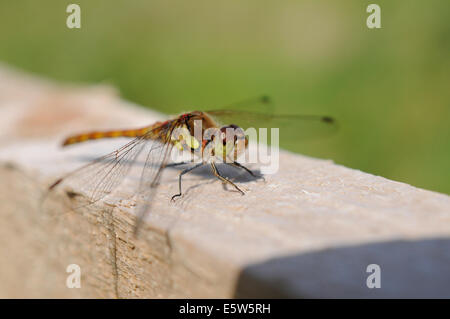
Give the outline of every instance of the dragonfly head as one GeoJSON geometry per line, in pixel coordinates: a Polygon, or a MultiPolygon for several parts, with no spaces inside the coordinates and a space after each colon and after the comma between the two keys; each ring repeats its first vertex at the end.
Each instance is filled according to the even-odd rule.
{"type": "Polygon", "coordinates": [[[248,145],[248,138],[245,134],[242,128],[234,124],[223,126],[220,129],[221,137],[223,148],[223,156],[231,156],[235,161],[239,155],[243,153],[248,145]],[[234,154],[229,154],[232,152],[234,154]]]}
{"type": "Polygon", "coordinates": [[[227,141],[227,137],[232,138],[234,143],[236,143],[239,141],[246,141],[246,146],[248,143],[248,139],[244,132],[242,128],[234,124],[229,124],[231,125],[222,126],[220,129],[222,135],[223,145],[225,145],[227,141]]]}

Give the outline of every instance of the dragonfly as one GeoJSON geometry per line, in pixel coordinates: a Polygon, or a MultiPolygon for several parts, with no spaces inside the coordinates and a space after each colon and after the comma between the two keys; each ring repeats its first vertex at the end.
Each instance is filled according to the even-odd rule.
{"type": "Polygon", "coordinates": [[[218,110],[185,112],[169,120],[157,122],[145,127],[134,129],[99,131],[94,131],[70,136],[63,141],[62,146],[67,146],[94,140],[124,137],[133,139],[129,142],[115,150],[90,162],[58,179],[47,188],[49,192],[62,187],[70,189],[66,192],[69,197],[83,195],[87,202],[83,207],[105,200],[123,181],[137,161],[142,158],[143,165],[135,194],[140,198],[137,210],[137,218],[134,228],[135,235],[141,222],[148,212],[165,168],[185,164],[192,164],[178,174],[178,192],[171,197],[172,201],[183,195],[182,188],[182,176],[205,165],[210,167],[212,175],[219,179],[224,185],[231,185],[238,192],[244,196],[244,191],[230,179],[220,172],[218,166],[220,162],[246,172],[254,179],[263,178],[238,161],[239,156],[247,149],[249,141],[244,131],[249,128],[280,128],[280,137],[298,138],[328,134],[336,129],[336,122],[332,117],[326,116],[302,115],[291,114],[277,115],[273,114],[273,105],[267,95],[257,98],[233,104],[218,110]],[[174,148],[195,155],[190,161],[171,162],[171,154],[174,148]],[[234,135],[227,135],[228,128],[238,132],[234,135]],[[199,123],[201,136],[195,131],[199,123]],[[212,130],[213,134],[206,134],[207,130],[212,130]]]}

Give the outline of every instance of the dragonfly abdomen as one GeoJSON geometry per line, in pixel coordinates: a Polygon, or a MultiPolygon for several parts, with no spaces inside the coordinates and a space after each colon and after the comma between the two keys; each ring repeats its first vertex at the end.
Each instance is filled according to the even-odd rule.
{"type": "Polygon", "coordinates": [[[75,135],[69,137],[65,139],[62,145],[65,146],[92,140],[102,139],[107,138],[113,138],[124,137],[133,138],[145,135],[147,133],[157,126],[162,124],[159,122],[153,125],[139,129],[120,130],[102,131],[97,131],[75,135]]]}

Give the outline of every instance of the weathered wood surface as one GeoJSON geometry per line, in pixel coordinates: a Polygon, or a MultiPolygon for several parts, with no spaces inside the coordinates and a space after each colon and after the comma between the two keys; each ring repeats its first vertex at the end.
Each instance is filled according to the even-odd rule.
{"type": "MultiPolygon", "coordinates": [[[[41,198],[49,184],[62,174],[85,163],[86,159],[109,152],[125,141],[94,142],[64,150],[58,147],[65,135],[85,130],[138,127],[166,117],[122,101],[111,88],[62,86],[1,67],[0,72],[0,252],[0,297],[157,297],[450,297],[450,198],[446,195],[420,189],[334,164],[331,160],[321,160],[284,152],[280,154],[281,167],[277,174],[266,176],[266,182],[249,180],[240,175],[236,180],[248,193],[244,196],[223,189],[221,184],[205,170],[186,176],[184,183],[185,195],[173,204],[169,198],[177,192],[177,169],[167,169],[152,207],[138,238],[133,237],[134,213],[133,200],[125,200],[113,205],[95,206],[72,213],[61,213],[69,199],[63,192],[43,207],[41,198]],[[66,266],[78,263],[82,272],[81,290],[66,288],[66,266]],[[381,289],[368,289],[366,285],[366,266],[374,263],[380,265],[382,278],[381,289]]],[[[121,187],[119,195],[130,196],[130,181],[121,187]]]]}

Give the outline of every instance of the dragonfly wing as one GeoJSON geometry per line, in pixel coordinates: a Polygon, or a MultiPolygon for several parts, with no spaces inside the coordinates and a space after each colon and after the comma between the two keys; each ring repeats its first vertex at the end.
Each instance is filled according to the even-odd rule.
{"type": "Polygon", "coordinates": [[[218,109],[222,110],[237,111],[245,110],[248,112],[252,112],[268,114],[273,114],[274,110],[274,104],[269,96],[265,95],[255,97],[251,98],[230,104],[225,106],[221,105],[218,109]]]}
{"type": "Polygon", "coordinates": [[[280,139],[286,139],[293,140],[325,136],[335,132],[337,129],[337,123],[333,118],[326,116],[304,115],[275,115],[255,112],[228,110],[215,110],[206,112],[223,125],[227,125],[234,124],[239,126],[243,129],[255,128],[257,130],[260,128],[280,128],[280,139]]]}
{"type": "Polygon", "coordinates": [[[64,188],[68,194],[79,195],[85,196],[88,202],[85,206],[95,203],[103,199],[118,187],[133,167],[137,159],[143,152],[147,148],[153,153],[161,152],[164,148],[164,144],[150,138],[157,132],[161,132],[162,128],[158,127],[144,135],[136,138],[117,150],[99,158],[57,180],[54,184],[49,187],[49,193],[58,188],[64,188]]]}

